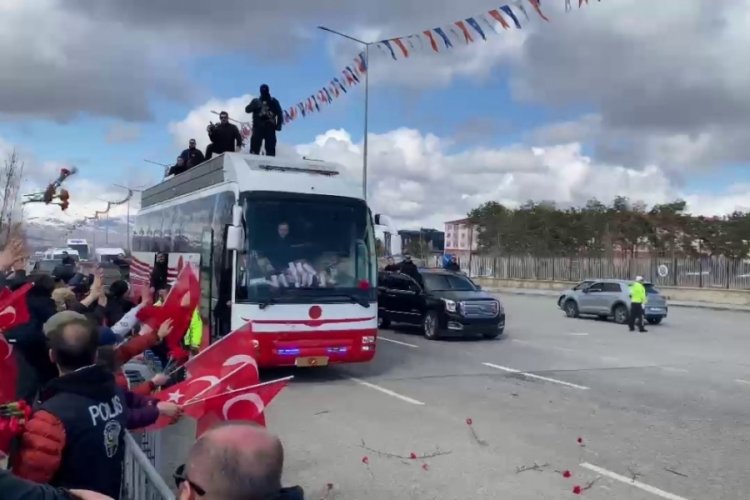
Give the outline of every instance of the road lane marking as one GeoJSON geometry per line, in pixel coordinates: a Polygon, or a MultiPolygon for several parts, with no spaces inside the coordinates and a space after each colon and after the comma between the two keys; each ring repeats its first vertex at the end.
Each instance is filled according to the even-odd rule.
{"type": "Polygon", "coordinates": [[[589,336],[589,333],[569,333],[569,335],[574,336],[589,336]]]}
{"type": "Polygon", "coordinates": [[[413,348],[419,348],[419,346],[417,345],[412,344],[392,339],[381,336],[378,336],[378,340],[381,340],[408,347],[413,348]]]}
{"type": "Polygon", "coordinates": [[[641,482],[621,475],[608,470],[589,463],[581,463],[580,466],[584,468],[609,478],[635,487],[652,494],[668,500],[689,500],[684,497],[679,496],[665,491],[641,482]]]}
{"type": "Polygon", "coordinates": [[[547,346],[541,343],[523,340],[517,339],[512,339],[511,341],[520,345],[526,345],[532,347],[543,349],[550,349],[557,350],[563,352],[568,352],[568,353],[577,351],[575,349],[556,346],[547,346]]]}
{"type": "Polygon", "coordinates": [[[746,385],[750,385],[750,380],[740,379],[735,379],[735,382],[746,385]]]}
{"type": "Polygon", "coordinates": [[[686,369],[671,367],[662,367],[663,372],[664,371],[676,373],[688,373],[688,370],[686,369]]]}
{"type": "Polygon", "coordinates": [[[550,382],[581,390],[589,390],[589,387],[571,383],[560,380],[542,376],[499,365],[486,362],[482,365],[500,370],[521,375],[525,377],[550,382]]]}
{"type": "Polygon", "coordinates": [[[354,377],[350,377],[349,379],[359,384],[364,386],[378,391],[406,402],[412,404],[421,406],[426,404],[410,397],[403,395],[391,390],[354,377]]]}

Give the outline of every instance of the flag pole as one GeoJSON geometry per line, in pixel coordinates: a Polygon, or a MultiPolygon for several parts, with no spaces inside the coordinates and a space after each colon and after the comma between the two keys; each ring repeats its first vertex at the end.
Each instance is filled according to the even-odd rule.
{"type": "Polygon", "coordinates": [[[252,389],[256,389],[265,386],[280,382],[293,380],[294,376],[290,376],[277,379],[238,389],[235,389],[218,394],[216,394],[198,399],[193,399],[189,401],[180,407],[184,408],[206,401],[206,400],[222,396],[225,396],[237,393],[246,391],[252,389]]]}

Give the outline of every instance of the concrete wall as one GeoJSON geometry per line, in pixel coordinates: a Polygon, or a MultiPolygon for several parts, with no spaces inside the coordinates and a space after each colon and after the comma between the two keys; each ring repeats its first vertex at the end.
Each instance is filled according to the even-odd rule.
{"type": "MultiPolygon", "coordinates": [[[[709,288],[665,287],[658,287],[661,292],[670,300],[690,302],[702,302],[716,304],[726,304],[746,306],[750,306],[750,291],[742,290],[713,289],[709,288]]],[[[476,277],[472,279],[486,289],[504,289],[557,290],[567,289],[575,284],[570,282],[554,281],[520,280],[476,277]]]]}

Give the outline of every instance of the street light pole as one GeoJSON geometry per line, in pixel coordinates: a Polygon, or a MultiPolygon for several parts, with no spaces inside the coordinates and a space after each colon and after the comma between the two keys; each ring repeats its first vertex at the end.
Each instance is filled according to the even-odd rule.
{"type": "Polygon", "coordinates": [[[367,200],[368,164],[368,145],[369,99],[369,74],[370,70],[369,53],[369,49],[373,42],[366,42],[349,35],[345,34],[324,26],[318,26],[319,29],[350,40],[355,42],[365,47],[365,63],[366,67],[365,76],[365,98],[364,121],[363,157],[363,198],[367,200]]]}

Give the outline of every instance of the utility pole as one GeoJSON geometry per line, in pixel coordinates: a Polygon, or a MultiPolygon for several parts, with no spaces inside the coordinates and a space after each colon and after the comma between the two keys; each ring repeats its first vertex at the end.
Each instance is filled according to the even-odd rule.
{"type": "Polygon", "coordinates": [[[319,29],[353,41],[365,47],[365,63],[366,67],[365,76],[364,130],[363,149],[363,198],[367,201],[368,166],[368,122],[369,100],[369,74],[370,70],[369,51],[370,47],[375,42],[366,42],[354,37],[323,26],[318,26],[319,29]]]}

